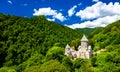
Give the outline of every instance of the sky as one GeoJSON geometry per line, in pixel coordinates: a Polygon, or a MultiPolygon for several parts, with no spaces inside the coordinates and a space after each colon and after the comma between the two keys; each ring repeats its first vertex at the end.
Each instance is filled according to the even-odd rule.
{"type": "Polygon", "coordinates": [[[69,27],[73,29],[78,28],[91,28],[100,27],[104,27],[111,23],[115,21],[120,20],[120,0],[0,0],[0,13],[13,15],[18,16],[26,17],[30,18],[30,17],[42,15],[46,16],[46,18],[47,20],[56,22],[65,26],[69,27]]]}

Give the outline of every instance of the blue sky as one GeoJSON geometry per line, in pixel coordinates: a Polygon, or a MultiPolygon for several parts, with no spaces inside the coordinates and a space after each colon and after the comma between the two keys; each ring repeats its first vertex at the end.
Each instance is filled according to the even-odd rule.
{"type": "Polygon", "coordinates": [[[104,27],[108,25],[108,24],[113,22],[117,20],[120,20],[120,1],[118,0],[0,0],[0,11],[1,13],[13,15],[26,17],[30,17],[42,15],[45,15],[48,20],[56,22],[69,27],[74,29],[75,28],[84,28],[88,27],[89,28],[100,27],[104,27]]]}

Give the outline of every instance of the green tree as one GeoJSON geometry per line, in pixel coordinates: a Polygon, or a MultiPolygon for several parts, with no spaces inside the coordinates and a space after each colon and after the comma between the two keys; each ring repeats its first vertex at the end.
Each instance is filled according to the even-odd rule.
{"type": "Polygon", "coordinates": [[[1,69],[0,67],[0,72],[18,72],[14,69],[16,68],[6,67],[2,67],[1,69]]]}
{"type": "Polygon", "coordinates": [[[67,69],[72,72],[73,70],[74,72],[73,65],[73,64],[69,57],[65,57],[62,59],[62,63],[65,67],[66,66],[67,69]]]}
{"type": "Polygon", "coordinates": [[[41,65],[40,70],[39,72],[68,72],[68,71],[64,65],[60,64],[61,63],[56,60],[52,60],[50,61],[49,61],[41,65]]]}
{"type": "Polygon", "coordinates": [[[64,48],[59,47],[55,46],[53,46],[53,47],[49,49],[46,55],[46,60],[48,61],[53,59],[57,59],[57,60],[61,61],[64,56],[64,48]]]}
{"type": "Polygon", "coordinates": [[[23,72],[40,72],[40,65],[36,65],[38,66],[32,66],[25,69],[24,70],[23,72]]]}

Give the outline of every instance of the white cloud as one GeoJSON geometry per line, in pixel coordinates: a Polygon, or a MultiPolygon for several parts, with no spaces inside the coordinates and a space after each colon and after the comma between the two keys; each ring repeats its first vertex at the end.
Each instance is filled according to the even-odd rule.
{"type": "Polygon", "coordinates": [[[59,13],[53,16],[53,18],[55,18],[61,21],[62,22],[67,19],[61,14],[63,13],[59,13]]]}
{"type": "Polygon", "coordinates": [[[48,16],[52,16],[54,18],[52,19],[57,19],[63,22],[63,21],[67,19],[62,15],[64,14],[57,12],[57,11],[52,9],[49,7],[47,8],[39,8],[39,10],[35,9],[34,8],[34,12],[33,15],[36,16],[43,15],[48,16]]]}
{"type": "Polygon", "coordinates": [[[75,4],[73,7],[68,10],[68,16],[72,17],[71,16],[75,13],[75,8],[77,8],[77,6],[75,4]]]}
{"type": "Polygon", "coordinates": [[[52,10],[49,6],[49,8],[39,8],[39,10],[35,9],[34,10],[35,13],[32,14],[35,16],[43,15],[47,16],[48,14],[48,16],[52,15],[56,15],[57,13],[57,11],[56,10],[52,10]]]}
{"type": "Polygon", "coordinates": [[[55,21],[55,19],[53,19],[47,18],[48,21],[55,21]]]}
{"type": "Polygon", "coordinates": [[[99,0],[91,0],[94,2],[99,2],[99,0]]]}
{"type": "Polygon", "coordinates": [[[101,2],[97,2],[97,3],[84,9],[85,10],[80,10],[80,11],[76,13],[76,16],[80,17],[82,20],[87,20],[96,18],[108,16],[115,15],[120,15],[120,6],[119,2],[115,2],[114,5],[111,1],[108,5],[105,3],[101,2]]]}
{"type": "Polygon", "coordinates": [[[13,4],[11,0],[8,0],[8,3],[13,4]]]}
{"type": "Polygon", "coordinates": [[[115,16],[110,16],[102,17],[92,21],[86,21],[82,23],[78,23],[70,25],[64,25],[74,29],[77,28],[87,28],[85,27],[89,28],[102,27],[104,27],[113,22],[120,19],[120,15],[113,15],[115,16]]]}
{"type": "Polygon", "coordinates": [[[86,22],[71,24],[73,25],[65,25],[67,26],[74,29],[77,28],[87,28],[85,27],[91,28],[100,27],[104,27],[111,23],[115,21],[120,20],[120,3],[118,2],[114,2],[116,3],[111,2],[107,4],[99,1],[100,2],[98,2],[95,4],[91,6],[87,7],[83,10],[80,10],[80,11],[76,13],[76,16],[80,17],[82,21],[83,20],[86,22]]]}

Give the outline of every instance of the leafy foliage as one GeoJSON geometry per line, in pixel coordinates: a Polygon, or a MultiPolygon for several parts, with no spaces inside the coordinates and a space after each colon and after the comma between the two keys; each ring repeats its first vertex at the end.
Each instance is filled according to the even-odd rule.
{"type": "Polygon", "coordinates": [[[120,20],[117,21],[109,25],[104,28],[101,29],[101,31],[97,31],[97,33],[93,33],[93,35],[90,35],[94,37],[92,38],[91,36],[91,43],[93,44],[94,48],[93,47],[94,51],[99,50],[104,48],[105,50],[106,48],[106,51],[99,54],[95,56],[91,59],[91,63],[95,70],[95,72],[119,72],[120,70],[120,58],[119,54],[120,50],[120,29],[119,31],[120,27],[120,20]]]}
{"type": "Polygon", "coordinates": [[[60,61],[63,59],[64,55],[64,48],[60,48],[60,47],[55,46],[51,48],[50,48],[47,53],[46,56],[46,61],[52,60],[56,59],[60,61]]]}
{"type": "Polygon", "coordinates": [[[100,29],[102,30],[97,33],[99,34],[95,34],[92,39],[92,43],[94,44],[94,50],[98,50],[102,48],[104,48],[109,45],[113,45],[120,44],[120,29],[119,31],[120,25],[119,26],[120,22],[120,21],[116,21],[118,22],[115,22],[102,29],[100,29]]]}
{"type": "Polygon", "coordinates": [[[103,27],[98,27],[96,28],[76,28],[75,30],[80,33],[87,35],[92,35],[90,34],[97,30],[102,28],[103,27]]]}
{"type": "MultiPolygon", "coordinates": [[[[39,16],[30,18],[26,18],[15,16],[8,15],[2,14],[0,14],[0,67],[2,67],[1,70],[7,70],[7,67],[10,67],[15,66],[15,71],[19,72],[26,71],[30,71],[28,70],[32,68],[31,67],[35,68],[39,68],[39,66],[40,66],[46,62],[50,60],[54,60],[56,59],[60,61],[61,63],[64,56],[64,48],[67,43],[70,44],[71,41],[77,38],[81,38],[82,35],[75,31],[67,27],[61,25],[54,22],[51,22],[47,20],[46,19],[44,16],[39,16]]],[[[59,62],[55,63],[58,64],[59,64],[59,62]]]]}
{"type": "Polygon", "coordinates": [[[45,17],[43,16],[39,16],[31,18],[26,18],[8,15],[2,14],[0,14],[0,72],[120,72],[120,58],[119,54],[120,50],[120,24],[120,20],[113,23],[109,25],[104,28],[96,28],[95,31],[87,29],[83,30],[79,33],[67,27],[58,24],[54,22],[47,21],[45,17]],[[93,50],[96,51],[104,48],[107,51],[101,53],[94,56],[90,59],[81,59],[81,58],[74,60],[72,60],[68,57],[64,56],[64,48],[67,43],[71,45],[74,48],[78,47],[79,43],[79,41],[82,35],[80,33],[84,32],[85,31],[84,35],[85,34],[87,34],[90,39],[90,45],[92,45],[93,50]]]}
{"type": "Polygon", "coordinates": [[[40,72],[68,72],[64,65],[60,64],[59,62],[55,60],[50,60],[52,61],[49,61],[41,65],[40,72]]]}

